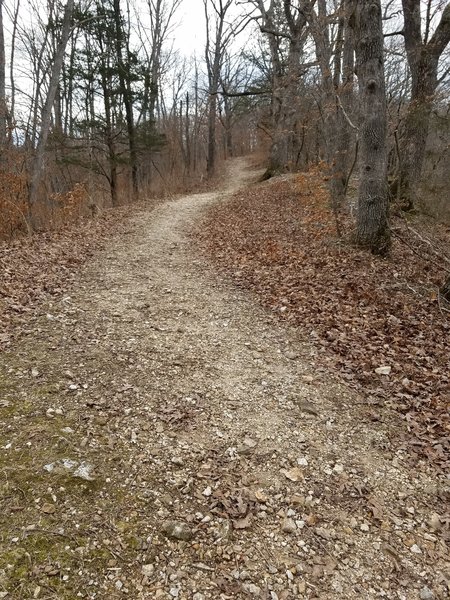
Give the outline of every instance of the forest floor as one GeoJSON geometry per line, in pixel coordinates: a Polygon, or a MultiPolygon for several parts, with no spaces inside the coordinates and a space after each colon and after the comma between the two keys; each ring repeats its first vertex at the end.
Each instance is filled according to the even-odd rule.
{"type": "MultiPolygon", "coordinates": [[[[412,600],[448,597],[448,523],[444,472],[425,459],[410,460],[409,447],[403,443],[405,423],[398,410],[380,403],[368,407],[364,393],[321,360],[321,345],[288,320],[280,323],[275,312],[259,304],[257,291],[235,286],[225,271],[220,275],[191,237],[196,226],[211,227],[204,219],[206,209],[227,204],[233,193],[244,186],[243,197],[261,195],[263,188],[252,183],[256,176],[242,159],[230,163],[229,185],[222,190],[183,197],[131,215],[117,232],[93,251],[90,259],[38,307],[21,316],[19,338],[8,328],[8,343],[0,358],[0,598],[23,599],[231,599],[235,598],[349,600],[384,598],[412,600]]],[[[225,248],[217,230],[217,245],[225,248]]]]}

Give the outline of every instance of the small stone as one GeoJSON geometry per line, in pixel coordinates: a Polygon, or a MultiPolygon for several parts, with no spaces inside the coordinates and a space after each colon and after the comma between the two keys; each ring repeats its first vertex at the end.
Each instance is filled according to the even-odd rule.
{"type": "Polygon", "coordinates": [[[31,376],[35,378],[39,376],[39,374],[40,374],[38,369],[36,368],[32,368],[31,371],[31,376]]]}
{"type": "Polygon", "coordinates": [[[267,503],[269,499],[269,497],[261,490],[257,490],[255,493],[255,497],[258,502],[263,503],[267,503]]]}
{"type": "Polygon", "coordinates": [[[115,583],[115,585],[116,589],[120,591],[121,589],[122,591],[123,586],[123,582],[121,580],[117,580],[115,583]]]}
{"type": "Polygon", "coordinates": [[[184,465],[184,462],[182,458],[180,457],[174,456],[176,457],[172,457],[171,462],[176,466],[180,466],[180,467],[184,465]]]}
{"type": "Polygon", "coordinates": [[[56,507],[52,504],[46,503],[42,506],[41,510],[43,513],[48,514],[54,514],[56,510],[56,507]]]}
{"type": "Polygon", "coordinates": [[[368,524],[364,523],[360,526],[361,531],[366,532],[370,531],[368,530],[370,529],[368,524]]]}
{"type": "Polygon", "coordinates": [[[440,518],[440,517],[437,513],[433,513],[430,518],[429,520],[429,524],[431,528],[433,531],[437,531],[441,529],[442,525],[440,518]]]}
{"type": "Polygon", "coordinates": [[[261,589],[257,586],[255,584],[249,583],[244,583],[242,587],[243,591],[253,596],[254,597],[259,597],[261,594],[261,589]]]}
{"type": "Polygon", "coordinates": [[[295,360],[298,358],[298,354],[296,352],[292,351],[289,351],[285,353],[286,358],[287,358],[290,360],[295,360]]]}
{"type": "Polygon", "coordinates": [[[146,564],[142,566],[141,571],[143,575],[147,577],[151,577],[154,573],[154,565],[152,564],[146,564]]]}
{"type": "Polygon", "coordinates": [[[338,463],[334,465],[333,471],[337,474],[341,474],[344,472],[344,468],[342,464],[338,463]]]}
{"type": "Polygon", "coordinates": [[[296,494],[290,498],[290,503],[295,506],[304,506],[306,501],[305,496],[296,494]]]}
{"type": "Polygon", "coordinates": [[[193,595],[193,599],[191,600],[205,600],[205,599],[204,595],[198,592],[193,595]]]}
{"type": "Polygon", "coordinates": [[[288,479],[293,482],[297,482],[302,479],[303,479],[303,472],[298,468],[294,468],[292,469],[287,471],[283,470],[281,471],[285,476],[288,479]]]}
{"type": "Polygon", "coordinates": [[[307,458],[303,457],[300,457],[297,461],[298,465],[301,466],[305,467],[308,466],[308,462],[307,458]]]}
{"type": "Polygon", "coordinates": [[[422,550],[421,549],[417,544],[413,544],[410,549],[414,554],[422,554],[422,550]]]}
{"type": "Polygon", "coordinates": [[[179,588],[178,588],[175,587],[170,589],[169,593],[172,598],[178,598],[179,596],[179,588]]]}
{"type": "Polygon", "coordinates": [[[392,367],[388,366],[381,366],[377,368],[376,367],[375,372],[376,374],[388,376],[391,372],[392,371],[392,367]]]}
{"type": "Polygon", "coordinates": [[[202,494],[206,497],[210,497],[212,494],[212,488],[209,486],[203,490],[202,494]]]}
{"type": "Polygon", "coordinates": [[[193,537],[193,533],[186,523],[174,521],[166,521],[163,525],[162,530],[165,535],[169,538],[178,540],[183,541],[190,541],[193,537]]]}
{"type": "Polygon", "coordinates": [[[284,533],[292,534],[293,533],[298,529],[294,520],[290,518],[285,518],[283,521],[282,526],[281,528],[284,533]]]}
{"type": "Polygon", "coordinates": [[[322,527],[318,527],[315,531],[317,535],[321,538],[325,540],[329,540],[332,539],[332,532],[327,529],[322,527]]]}
{"type": "Polygon", "coordinates": [[[420,595],[420,600],[434,600],[435,596],[431,589],[426,586],[421,590],[420,595]]]}

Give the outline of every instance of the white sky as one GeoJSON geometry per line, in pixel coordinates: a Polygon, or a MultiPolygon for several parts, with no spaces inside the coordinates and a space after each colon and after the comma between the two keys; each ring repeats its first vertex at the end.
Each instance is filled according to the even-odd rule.
{"type": "Polygon", "coordinates": [[[184,0],[184,1],[179,13],[175,17],[175,21],[178,25],[173,34],[174,40],[174,47],[179,50],[185,55],[189,56],[196,52],[202,52],[205,42],[205,22],[203,0],[184,0]]]}

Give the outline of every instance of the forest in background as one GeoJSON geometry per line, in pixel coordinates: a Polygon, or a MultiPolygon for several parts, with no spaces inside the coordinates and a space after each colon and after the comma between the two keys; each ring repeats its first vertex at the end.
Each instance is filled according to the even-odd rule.
{"type": "Polygon", "coordinates": [[[1,0],[0,5],[0,236],[8,241],[18,233],[53,228],[104,209],[157,195],[187,190],[216,174],[218,162],[230,156],[259,152],[267,166],[266,177],[285,172],[303,171],[320,166],[329,183],[330,200],[339,230],[340,213],[350,209],[356,213],[356,237],[360,244],[381,255],[390,249],[389,211],[393,206],[405,210],[419,209],[444,219],[448,218],[449,128],[449,70],[450,4],[441,0],[393,0],[362,2],[355,0],[246,0],[204,0],[204,47],[190,49],[192,57],[173,49],[184,0],[147,0],[67,1],[49,0],[44,7],[32,0],[1,0]],[[359,179],[359,204],[347,194],[351,177],[359,179]]]}

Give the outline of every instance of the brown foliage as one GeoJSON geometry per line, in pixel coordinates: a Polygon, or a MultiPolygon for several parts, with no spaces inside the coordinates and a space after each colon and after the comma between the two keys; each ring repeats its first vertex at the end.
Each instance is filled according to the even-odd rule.
{"type": "Polygon", "coordinates": [[[124,208],[104,212],[99,218],[91,220],[80,220],[75,224],[64,227],[57,231],[36,234],[31,237],[20,237],[9,243],[0,243],[0,349],[21,334],[28,321],[31,311],[53,296],[59,296],[63,291],[67,291],[81,265],[93,255],[94,251],[102,248],[112,231],[117,231],[126,226],[129,209],[124,208]]]}
{"type": "MultiPolygon", "coordinates": [[[[235,282],[256,291],[262,303],[310,338],[317,348],[323,362],[360,390],[369,405],[389,406],[403,414],[409,430],[409,449],[443,466],[448,457],[449,439],[448,404],[450,392],[450,370],[448,347],[450,316],[436,292],[444,277],[443,270],[426,243],[421,250],[411,229],[400,220],[395,223],[392,252],[388,259],[376,258],[336,237],[333,216],[330,211],[323,181],[318,172],[292,177],[284,177],[246,190],[224,205],[214,208],[198,231],[202,246],[221,269],[231,274],[235,282]],[[388,365],[392,370],[389,376],[376,374],[375,369],[388,365]]],[[[448,244],[449,231],[435,225],[432,229],[436,244],[448,244]]],[[[342,225],[349,234],[352,220],[348,217],[342,225]]],[[[429,232],[424,222],[420,234],[423,240],[429,232]]]]}
{"type": "Polygon", "coordinates": [[[8,170],[0,170],[0,239],[7,239],[12,237],[16,231],[20,231],[27,230],[26,216],[27,204],[27,185],[25,173],[18,173],[8,170]]]}

